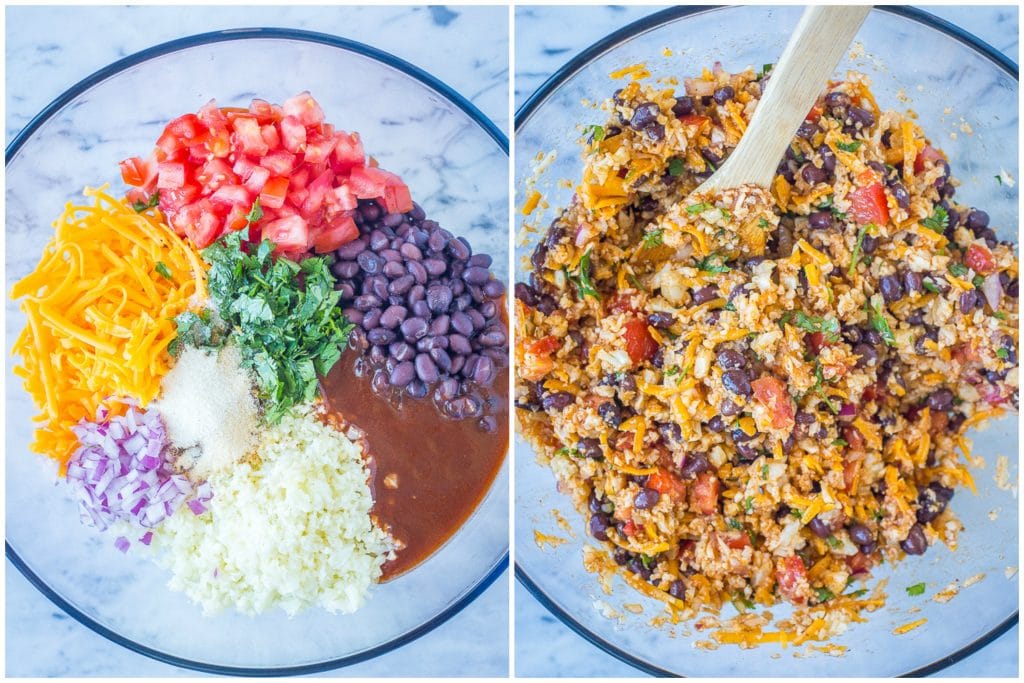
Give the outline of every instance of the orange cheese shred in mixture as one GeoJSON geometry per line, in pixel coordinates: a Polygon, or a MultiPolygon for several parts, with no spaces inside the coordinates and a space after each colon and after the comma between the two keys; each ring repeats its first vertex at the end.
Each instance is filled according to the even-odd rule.
{"type": "Polygon", "coordinates": [[[166,349],[177,333],[173,317],[206,299],[204,266],[193,249],[164,224],[162,215],[154,208],[138,214],[130,205],[105,193],[105,187],[83,192],[95,202],[87,206],[68,205],[54,225],[56,232],[35,269],[12,287],[11,298],[20,300],[27,323],[11,351],[23,360],[14,370],[41,411],[31,449],[59,461],[62,473],[78,442],[70,429],[82,419],[93,419],[100,405],[115,397],[131,397],[144,406],[158,395],[160,380],[173,361],[166,349]]]}

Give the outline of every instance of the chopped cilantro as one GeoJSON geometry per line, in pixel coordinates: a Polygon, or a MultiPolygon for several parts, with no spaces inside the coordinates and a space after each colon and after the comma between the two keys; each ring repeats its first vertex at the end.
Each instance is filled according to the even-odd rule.
{"type": "Polygon", "coordinates": [[[767,464],[763,464],[761,468],[761,472],[762,478],[768,478],[769,468],[767,464]]]}
{"type": "Polygon", "coordinates": [[[832,446],[840,446],[844,447],[849,445],[849,444],[846,440],[841,438],[836,439],[832,441],[832,446]]]}
{"type": "Polygon", "coordinates": [[[862,252],[864,238],[867,233],[875,227],[871,222],[861,227],[858,232],[850,263],[848,270],[848,276],[852,277],[856,270],[857,264],[859,263],[862,252]]]}
{"type": "Polygon", "coordinates": [[[793,321],[796,327],[807,332],[820,332],[825,334],[828,341],[833,343],[839,339],[840,324],[836,318],[831,318],[808,315],[802,311],[796,311],[793,321]]]}
{"type": "Polygon", "coordinates": [[[875,510],[872,514],[875,520],[878,521],[882,521],[884,518],[884,513],[879,509],[875,510]]]}
{"type": "Polygon", "coordinates": [[[802,518],[802,512],[798,509],[795,508],[791,509],[789,514],[794,517],[798,519],[802,518]]]}
{"type": "Polygon", "coordinates": [[[641,554],[640,558],[643,565],[646,569],[650,569],[653,564],[654,564],[655,560],[654,558],[645,554],[641,554]]]}
{"type": "Polygon", "coordinates": [[[758,219],[758,225],[761,229],[766,230],[770,229],[770,224],[768,220],[763,217],[758,219]]]}
{"type": "Polygon", "coordinates": [[[996,350],[996,354],[999,358],[1003,360],[1007,360],[1009,356],[1009,351],[1005,348],[1000,348],[996,350]]]}
{"type": "Polygon", "coordinates": [[[192,311],[186,311],[178,315],[173,319],[177,329],[177,337],[168,345],[168,352],[173,356],[178,356],[186,345],[209,348],[218,348],[223,345],[226,339],[227,328],[219,318],[215,318],[211,310],[205,309],[198,312],[192,311]]]}
{"type": "Polygon", "coordinates": [[[823,603],[834,598],[835,596],[833,592],[827,588],[823,587],[814,588],[816,596],[817,603],[823,603]]]}
{"type": "Polygon", "coordinates": [[[723,308],[723,310],[733,312],[737,311],[736,310],[734,303],[732,301],[728,301],[726,305],[723,308]]]}
{"type": "Polygon", "coordinates": [[[772,71],[774,67],[774,63],[767,63],[763,64],[762,68],[758,75],[759,78],[763,78],[767,75],[772,71]]]}
{"type": "Polygon", "coordinates": [[[172,273],[166,265],[162,261],[158,261],[155,267],[155,271],[163,277],[169,280],[173,279],[172,273]]]}
{"type": "Polygon", "coordinates": [[[997,180],[997,183],[1001,186],[1003,185],[1002,174],[998,174],[993,177],[997,180]]]}
{"type": "Polygon", "coordinates": [[[160,199],[160,195],[159,190],[152,194],[147,202],[136,201],[132,203],[132,207],[137,213],[141,213],[151,208],[157,207],[160,199]]]}
{"type": "Polygon", "coordinates": [[[873,328],[879,332],[886,344],[891,346],[895,345],[895,339],[894,334],[882,310],[881,304],[871,305],[867,301],[865,305],[869,319],[873,328]]]}
{"type": "Polygon", "coordinates": [[[950,273],[954,276],[958,278],[962,278],[968,274],[969,270],[967,267],[962,264],[958,263],[950,263],[947,268],[950,273]]]}
{"type": "Polygon", "coordinates": [[[866,594],[868,589],[864,588],[857,590],[847,594],[846,595],[850,597],[858,598],[866,594]]]}
{"type": "Polygon", "coordinates": [[[563,447],[557,450],[555,455],[566,456],[564,457],[583,458],[582,453],[576,448],[563,447]]]}
{"type": "Polygon", "coordinates": [[[732,518],[728,518],[726,521],[728,527],[735,530],[742,530],[743,528],[742,523],[732,518]]]}
{"type": "Polygon", "coordinates": [[[650,249],[663,244],[663,229],[656,229],[651,231],[646,232],[643,238],[642,243],[644,249],[650,249]]]}
{"type": "Polygon", "coordinates": [[[246,220],[249,225],[253,225],[263,218],[263,211],[260,204],[260,199],[257,197],[252,206],[250,211],[246,216],[246,220]]]}
{"type": "Polygon", "coordinates": [[[606,134],[603,126],[595,124],[584,126],[584,134],[588,136],[588,138],[594,142],[600,142],[604,139],[606,134]]]}
{"type": "Polygon", "coordinates": [[[906,591],[909,596],[917,596],[922,595],[925,591],[926,586],[924,582],[920,582],[906,588],[906,591]]]}
{"type": "Polygon", "coordinates": [[[972,280],[972,284],[976,289],[980,289],[984,283],[984,279],[981,275],[976,275],[972,280]]]}
{"type": "Polygon", "coordinates": [[[668,168],[669,175],[675,177],[679,176],[683,173],[684,167],[684,163],[682,159],[678,157],[674,157],[669,161],[668,168]]]}
{"type": "Polygon", "coordinates": [[[745,512],[748,514],[752,513],[753,509],[753,498],[748,496],[745,499],[743,504],[745,512]]]}
{"type": "Polygon", "coordinates": [[[1000,320],[1006,320],[1007,316],[1005,312],[1001,311],[997,311],[992,314],[992,316],[1000,320]]]}
{"type": "Polygon", "coordinates": [[[627,280],[635,287],[639,290],[645,292],[649,291],[638,279],[635,275],[631,273],[627,273],[627,280]]]}
{"type": "Polygon", "coordinates": [[[922,226],[940,234],[944,232],[948,226],[948,213],[943,207],[936,207],[932,215],[920,222],[922,226]]]}
{"type": "Polygon", "coordinates": [[[703,272],[716,273],[723,273],[730,272],[732,269],[725,265],[724,261],[724,257],[716,253],[712,253],[697,263],[697,269],[703,272]]]}
{"type": "Polygon", "coordinates": [[[578,295],[581,300],[588,296],[600,300],[600,296],[595,287],[590,275],[590,259],[591,249],[587,249],[580,259],[577,273],[573,274],[566,273],[569,280],[574,283],[577,289],[578,295]]]}
{"type": "Polygon", "coordinates": [[[852,141],[848,143],[840,141],[836,143],[836,147],[841,150],[850,153],[856,152],[860,147],[863,143],[860,141],[852,141]]]}
{"type": "Polygon", "coordinates": [[[706,202],[701,202],[694,204],[690,205],[686,208],[686,212],[692,215],[702,213],[714,207],[714,205],[706,202]]]}
{"type": "Polygon", "coordinates": [[[840,548],[843,544],[833,535],[829,535],[826,540],[829,546],[833,548],[840,548]]]}
{"type": "Polygon", "coordinates": [[[932,281],[926,278],[923,283],[924,288],[928,291],[932,293],[939,293],[940,291],[937,285],[932,281]]]}

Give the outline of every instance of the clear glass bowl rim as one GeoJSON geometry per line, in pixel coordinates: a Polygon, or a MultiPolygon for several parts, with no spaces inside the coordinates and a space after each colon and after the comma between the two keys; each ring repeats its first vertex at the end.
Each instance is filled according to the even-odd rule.
{"type": "MultiPolygon", "coordinates": [[[[436,92],[461,110],[490,137],[507,157],[509,150],[508,137],[472,103],[447,84],[417,66],[380,49],[339,36],[297,29],[261,27],[220,30],[180,38],[148,48],[112,63],[81,80],[53,100],[22,129],[5,149],[5,167],[36,130],[77,97],[92,87],[126,70],[155,58],[196,47],[224,42],[258,39],[270,39],[322,44],[370,58],[405,74],[436,92]]],[[[51,588],[28,566],[5,539],[5,555],[14,567],[38,590],[64,612],[94,632],[129,650],[171,665],[217,675],[276,676],[302,675],[333,670],[378,657],[417,639],[449,620],[477,598],[509,567],[508,550],[462,598],[423,624],[385,643],[352,655],[316,663],[289,667],[257,668],[219,666],[178,657],[144,646],[109,629],[77,609],[51,588]]]]}
{"type": "MultiPolygon", "coordinates": [[[[514,128],[517,133],[531,116],[560,86],[597,57],[622,43],[659,26],[688,16],[720,9],[725,6],[681,6],[658,11],[625,26],[589,46],[566,63],[542,84],[516,111],[514,128]]],[[[662,677],[676,677],[680,674],[660,668],[621,649],[591,631],[565,610],[534,581],[517,562],[514,569],[516,580],[539,602],[566,626],[594,646],[647,674],[662,677]]],[[[972,34],[945,20],[917,8],[901,6],[874,6],[875,10],[908,19],[945,34],[990,60],[995,66],[1019,81],[1019,66],[996,49],[972,34]]],[[[986,646],[1018,623],[1020,613],[1016,610],[1013,615],[967,646],[939,660],[901,675],[907,677],[921,677],[931,675],[962,660],[986,646]]]]}

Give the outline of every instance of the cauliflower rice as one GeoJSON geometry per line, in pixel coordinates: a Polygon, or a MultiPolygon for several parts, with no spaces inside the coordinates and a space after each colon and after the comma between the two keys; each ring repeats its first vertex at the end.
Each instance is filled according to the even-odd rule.
{"type": "Polygon", "coordinates": [[[254,457],[226,471],[214,473],[209,480],[215,492],[208,511],[198,517],[187,512],[174,515],[159,528],[152,543],[159,562],[174,573],[168,586],[184,593],[211,614],[230,606],[246,614],[261,614],[279,605],[289,616],[314,605],[331,612],[351,613],[362,605],[372,584],[381,576],[381,566],[392,555],[393,541],[371,518],[372,497],[360,447],[341,432],[322,422],[315,409],[307,407],[294,410],[262,435],[254,457]]]}

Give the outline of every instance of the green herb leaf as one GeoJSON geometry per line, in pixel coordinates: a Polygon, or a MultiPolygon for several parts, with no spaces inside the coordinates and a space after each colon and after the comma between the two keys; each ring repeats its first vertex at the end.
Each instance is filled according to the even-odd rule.
{"type": "Polygon", "coordinates": [[[155,271],[163,277],[169,280],[173,279],[172,273],[166,265],[162,261],[158,261],[155,266],[155,271]]]}
{"type": "MultiPolygon", "coordinates": [[[[253,373],[268,423],[274,424],[292,407],[316,397],[319,376],[326,375],[340,357],[353,327],[345,318],[337,304],[342,293],[334,290],[335,280],[324,257],[307,258],[300,264],[285,258],[272,258],[274,246],[268,239],[255,248],[243,249],[241,232],[233,232],[204,250],[201,255],[210,265],[207,290],[239,347],[244,366],[253,373]]],[[[246,219],[251,221],[260,219],[262,214],[257,201],[246,219]]]]}
{"type": "Polygon", "coordinates": [[[646,569],[650,569],[653,564],[654,564],[655,560],[654,558],[645,554],[641,554],[641,561],[643,565],[646,569]]]}
{"type": "Polygon", "coordinates": [[[997,311],[992,314],[992,316],[1000,320],[1006,320],[1007,316],[1005,312],[1001,311],[997,311]]]}
{"type": "Polygon", "coordinates": [[[832,441],[832,446],[838,446],[845,447],[849,445],[849,443],[844,439],[838,438],[832,441]]]}
{"type": "Polygon", "coordinates": [[[820,332],[826,334],[826,339],[830,342],[836,342],[839,338],[840,326],[837,318],[831,318],[808,315],[802,311],[796,311],[793,320],[794,325],[798,328],[807,332],[820,332]]]}
{"type": "Polygon", "coordinates": [[[697,263],[697,267],[700,271],[712,273],[723,273],[730,272],[731,268],[725,265],[724,261],[724,257],[716,253],[712,253],[697,263]]]}
{"type": "Polygon", "coordinates": [[[936,207],[932,215],[920,222],[922,226],[940,234],[944,233],[948,225],[948,213],[943,207],[936,207]]]}
{"type": "Polygon", "coordinates": [[[765,63],[767,64],[763,64],[762,68],[758,75],[760,79],[769,74],[774,68],[774,64],[770,63],[765,63]]]}
{"type": "Polygon", "coordinates": [[[850,263],[848,270],[848,276],[851,277],[854,275],[862,253],[863,243],[866,234],[875,227],[871,222],[861,227],[858,232],[850,263]]]}
{"type": "Polygon", "coordinates": [[[1002,174],[998,174],[993,177],[997,180],[997,183],[1001,186],[1003,185],[1002,174]]]}
{"type": "Polygon", "coordinates": [[[701,202],[694,204],[690,205],[686,208],[686,212],[692,215],[702,213],[714,207],[714,205],[706,202],[701,202]]]}
{"type": "Polygon", "coordinates": [[[858,598],[864,595],[868,592],[866,588],[862,588],[847,594],[846,595],[850,597],[858,598]]]}
{"type": "Polygon", "coordinates": [[[132,207],[137,213],[141,213],[151,208],[158,206],[160,197],[159,190],[152,194],[147,202],[136,201],[132,203],[132,207]]]}
{"type": "Polygon", "coordinates": [[[768,220],[763,217],[758,219],[758,225],[760,229],[766,230],[770,229],[771,226],[768,220]]]}
{"type": "Polygon", "coordinates": [[[817,603],[823,603],[834,598],[835,596],[833,592],[827,588],[823,587],[815,587],[814,590],[815,590],[816,598],[817,603]]]}
{"type": "Polygon", "coordinates": [[[582,256],[579,263],[578,271],[574,274],[566,273],[569,280],[575,284],[579,298],[592,297],[600,301],[600,296],[590,276],[590,259],[591,249],[587,249],[582,256]]]}
{"type": "Polygon", "coordinates": [[[1005,348],[1000,348],[996,350],[996,354],[999,358],[1003,360],[1007,360],[1009,356],[1009,351],[1005,348]]]}
{"type": "Polygon", "coordinates": [[[841,142],[836,142],[836,147],[841,150],[849,153],[853,153],[857,151],[863,143],[860,141],[852,141],[848,143],[840,141],[841,142]]]}
{"type": "Polygon", "coordinates": [[[744,511],[748,514],[752,513],[753,509],[753,497],[746,497],[743,504],[744,508],[744,511]]]}
{"type": "Polygon", "coordinates": [[[584,126],[584,134],[594,142],[598,143],[605,139],[606,133],[602,125],[595,124],[584,126]]]}
{"type": "Polygon", "coordinates": [[[868,306],[866,302],[866,308],[868,308],[868,316],[872,326],[880,334],[887,345],[895,345],[895,339],[894,334],[885,316],[882,311],[881,304],[872,305],[868,306]]]}
{"type": "Polygon", "coordinates": [[[984,279],[981,275],[977,275],[972,278],[972,284],[976,289],[980,289],[984,283],[984,279]]]}
{"type": "Polygon", "coordinates": [[[926,585],[923,581],[906,588],[906,591],[909,596],[917,596],[922,595],[925,591],[926,585]]]}
{"type": "Polygon", "coordinates": [[[884,518],[884,513],[879,509],[872,512],[873,516],[876,521],[882,521],[884,518]]]}
{"type": "Polygon", "coordinates": [[[947,268],[949,272],[953,275],[958,278],[962,278],[968,274],[969,268],[959,263],[950,263],[947,268]]]}
{"type": "Polygon", "coordinates": [[[726,521],[728,527],[735,530],[742,530],[744,525],[740,522],[732,518],[728,518],[726,521]]]}
{"type": "Polygon", "coordinates": [[[684,163],[682,159],[678,157],[674,157],[669,161],[668,168],[670,176],[676,177],[682,175],[684,168],[684,163]]]}
{"type": "Polygon", "coordinates": [[[645,233],[642,242],[644,250],[650,249],[663,244],[663,229],[655,229],[645,233]]]}
{"type": "Polygon", "coordinates": [[[795,508],[791,509],[789,514],[794,517],[798,519],[802,518],[802,513],[803,512],[798,509],[795,508]]]}
{"type": "Polygon", "coordinates": [[[923,280],[923,285],[926,290],[932,293],[938,293],[941,291],[936,284],[932,281],[928,279],[923,280]]]}
{"type": "Polygon", "coordinates": [[[733,312],[737,311],[736,310],[734,303],[735,302],[730,301],[729,300],[723,308],[723,310],[733,312]]]}
{"type": "Polygon", "coordinates": [[[260,199],[257,197],[252,206],[250,211],[246,216],[247,223],[251,225],[256,223],[263,218],[263,211],[260,203],[260,199]]]}
{"type": "Polygon", "coordinates": [[[563,447],[556,451],[556,455],[565,456],[565,457],[582,458],[582,453],[576,448],[563,447]]]}
{"type": "Polygon", "coordinates": [[[829,546],[833,548],[833,549],[842,547],[842,543],[833,535],[829,535],[826,540],[829,546]]]}

